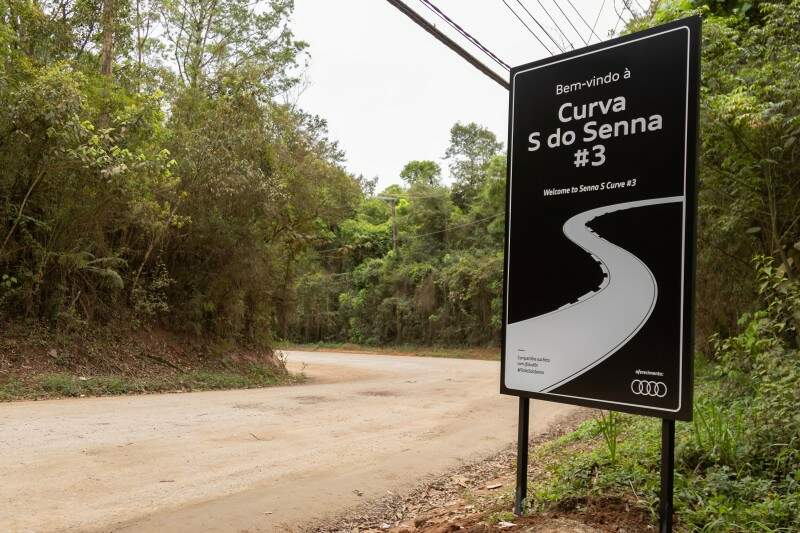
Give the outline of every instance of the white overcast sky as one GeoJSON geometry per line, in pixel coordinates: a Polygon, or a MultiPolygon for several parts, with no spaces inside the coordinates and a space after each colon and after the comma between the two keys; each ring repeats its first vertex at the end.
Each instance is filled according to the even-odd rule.
{"type": "MultiPolygon", "coordinates": [[[[505,143],[507,135],[508,93],[411,21],[385,0],[297,0],[292,24],[296,37],[309,42],[311,58],[306,75],[308,86],[298,99],[299,106],[328,120],[331,137],[339,141],[347,156],[347,167],[351,172],[369,177],[380,176],[379,190],[392,183],[400,183],[399,172],[408,160],[428,159],[440,162],[447,177],[446,165],[441,159],[448,144],[450,127],[457,121],[479,123],[491,129],[505,143]]],[[[549,55],[500,0],[430,0],[507,63],[513,66],[541,58],[549,55]]],[[[546,9],[576,48],[584,43],[557,8],[562,8],[583,39],[589,40],[590,30],[576,14],[570,2],[591,26],[599,15],[595,32],[604,41],[619,18],[614,7],[628,19],[630,15],[618,0],[523,0],[523,4],[554,38],[564,46],[563,38],[542,7],[546,9]]],[[[460,38],[418,0],[406,0],[407,4],[453,38],[486,64],[492,61],[460,38]]],[[[505,0],[552,50],[556,48],[515,0],[505,0]]],[[[644,6],[649,0],[633,0],[631,4],[635,12],[637,3],[644,6]]]]}

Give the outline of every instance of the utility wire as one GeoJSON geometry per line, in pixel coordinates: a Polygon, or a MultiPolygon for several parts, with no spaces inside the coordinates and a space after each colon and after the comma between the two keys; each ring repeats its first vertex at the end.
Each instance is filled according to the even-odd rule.
{"type": "Polygon", "coordinates": [[[539,27],[563,54],[565,51],[560,45],[550,34],[545,28],[532,14],[527,8],[520,0],[516,0],[517,2],[522,8],[539,27]]]}
{"type": "Polygon", "coordinates": [[[557,0],[553,0],[553,2],[564,17],[575,32],[584,44],[588,46],[588,42],[585,40],[577,29],[573,24],[570,18],[566,14],[558,3],[557,0]]]}
{"type": "MultiPolygon", "coordinates": [[[[562,36],[567,42],[574,51],[574,47],[573,43],[569,39],[565,33],[558,24],[547,9],[544,6],[540,0],[536,0],[537,2],[562,36]]],[[[525,7],[520,0],[516,0],[522,5],[526,12],[531,13],[525,7]]]]}
{"type": "Polygon", "coordinates": [[[614,27],[612,31],[615,35],[617,28],[620,22],[623,22],[624,25],[625,23],[624,19],[623,21],[624,8],[621,13],[616,7],[616,0],[612,0],[612,5],[614,10],[617,15],[617,20],[614,27]]]}
{"type": "Polygon", "coordinates": [[[412,9],[402,0],[386,0],[392,5],[431,35],[444,44],[484,74],[507,90],[510,90],[510,85],[507,79],[504,78],[488,67],[457,43],[412,9]]]}
{"type": "MultiPolygon", "coordinates": [[[[606,0],[603,0],[600,8],[598,11],[597,15],[593,24],[591,28],[592,33],[593,33],[599,20],[599,18],[603,10],[606,0]]],[[[591,36],[590,34],[590,38],[591,40],[591,36]]]]}
{"type": "Polygon", "coordinates": [[[525,22],[511,7],[505,0],[501,0],[512,14],[518,19],[529,32],[550,55],[553,55],[553,53],[531,29],[525,22]]]}
{"type": "Polygon", "coordinates": [[[473,225],[500,217],[505,215],[505,213],[498,213],[488,217],[481,218],[469,223],[447,227],[445,229],[431,232],[423,234],[418,234],[406,238],[413,240],[432,235],[446,232],[455,229],[472,226],[473,225]]]}
{"type": "Polygon", "coordinates": [[[602,41],[602,40],[594,31],[594,30],[583,17],[580,12],[575,6],[572,2],[571,0],[566,0],[584,24],[589,28],[591,32],[598,40],[598,41],[602,41]]]}
{"type": "Polygon", "coordinates": [[[460,26],[429,0],[420,0],[424,5],[438,16],[469,41],[502,67],[510,71],[510,66],[469,33],[460,26]]]}
{"type": "Polygon", "coordinates": [[[622,0],[622,2],[624,6],[624,8],[628,10],[632,17],[636,17],[636,15],[631,9],[629,5],[629,4],[631,0],[622,0]]]}

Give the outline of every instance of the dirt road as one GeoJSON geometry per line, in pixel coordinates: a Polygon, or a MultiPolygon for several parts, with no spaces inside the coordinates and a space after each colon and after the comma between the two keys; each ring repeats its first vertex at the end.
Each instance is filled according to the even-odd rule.
{"type": "MultiPolygon", "coordinates": [[[[407,488],[426,475],[448,469],[465,460],[494,452],[515,439],[516,399],[498,395],[499,363],[482,361],[370,355],[288,352],[290,366],[297,371],[303,364],[311,382],[299,386],[251,390],[63,400],[0,404],[0,531],[146,531],[193,532],[288,531],[386,493],[407,488]]],[[[540,431],[571,408],[538,402],[533,407],[532,431],[540,431]]]]}

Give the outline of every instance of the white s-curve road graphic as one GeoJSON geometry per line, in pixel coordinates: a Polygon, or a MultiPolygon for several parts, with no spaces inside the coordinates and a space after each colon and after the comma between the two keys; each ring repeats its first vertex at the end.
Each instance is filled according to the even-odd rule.
{"type": "MultiPolygon", "coordinates": [[[[650,269],[635,255],[597,235],[586,225],[596,218],[612,212],[654,205],[683,202],[684,196],[676,196],[623,203],[600,207],[574,215],[562,226],[565,236],[593,256],[606,276],[599,288],[580,297],[577,301],[545,314],[507,325],[505,385],[509,388],[534,392],[547,392],[584,373],[612,355],[630,340],[643,326],[651,315],[658,297],[658,285],[650,269]]],[[[558,280],[541,280],[550,283],[558,280]]]]}

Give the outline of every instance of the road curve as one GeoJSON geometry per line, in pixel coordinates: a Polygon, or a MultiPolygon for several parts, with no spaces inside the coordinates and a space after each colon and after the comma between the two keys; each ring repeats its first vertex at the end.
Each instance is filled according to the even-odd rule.
{"type": "MultiPolygon", "coordinates": [[[[227,532],[290,531],[301,524],[319,520],[374,497],[410,487],[426,476],[493,452],[515,441],[516,399],[498,394],[499,363],[485,361],[347,354],[288,352],[290,366],[298,370],[304,363],[312,382],[299,386],[248,390],[9,403],[0,404],[0,532],[111,531],[227,532]]],[[[541,431],[573,407],[535,401],[531,431],[541,431]]]]}
{"type": "Polygon", "coordinates": [[[683,202],[682,196],[628,202],[600,207],[580,213],[570,218],[563,226],[563,232],[566,237],[594,257],[606,276],[601,286],[557,310],[508,325],[506,354],[507,368],[505,377],[506,387],[535,392],[547,392],[584,373],[612,355],[637,333],[649,318],[657,300],[658,285],[650,269],[636,256],[593,232],[587,225],[596,218],[616,211],[661,204],[683,202]]]}

